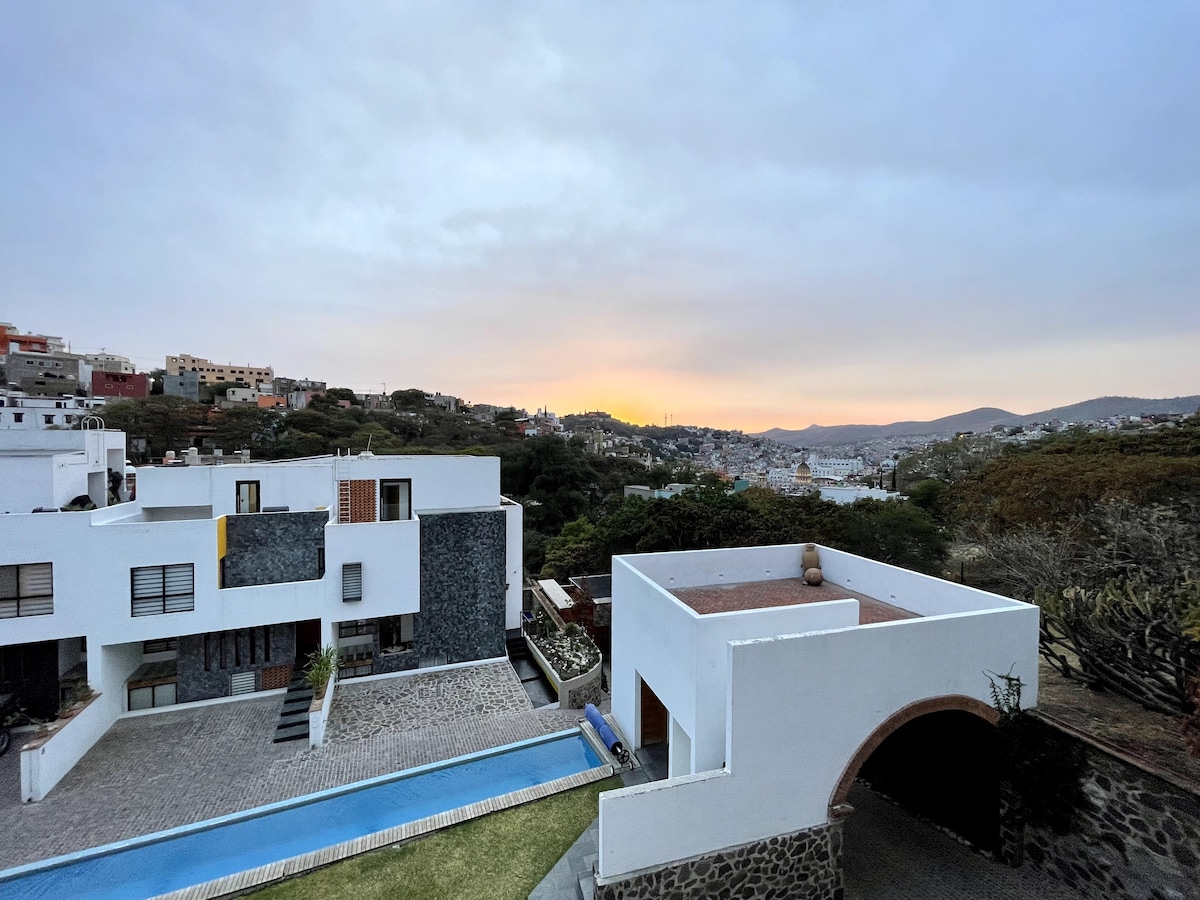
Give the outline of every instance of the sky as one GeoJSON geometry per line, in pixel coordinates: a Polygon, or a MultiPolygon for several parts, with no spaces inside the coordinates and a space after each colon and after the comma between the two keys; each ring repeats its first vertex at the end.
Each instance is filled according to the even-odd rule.
{"type": "Polygon", "coordinates": [[[172,353],[256,365],[365,392],[420,387],[483,402],[569,412],[602,409],[627,420],[756,429],[932,418],[987,405],[1025,414],[1102,395],[1169,397],[1200,392],[1200,3],[1054,2],[444,2],[0,2],[0,321],[67,338],[77,353],[106,348],[151,369],[172,353]]]}

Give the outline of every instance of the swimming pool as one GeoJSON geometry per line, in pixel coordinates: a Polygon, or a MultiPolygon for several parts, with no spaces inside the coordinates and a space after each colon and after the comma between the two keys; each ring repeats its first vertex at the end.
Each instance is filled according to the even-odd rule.
{"type": "Polygon", "coordinates": [[[601,760],[577,729],[452,759],[200,823],[0,872],[0,898],[138,900],[195,885],[320,849],[474,803],[602,766],[601,760]]]}

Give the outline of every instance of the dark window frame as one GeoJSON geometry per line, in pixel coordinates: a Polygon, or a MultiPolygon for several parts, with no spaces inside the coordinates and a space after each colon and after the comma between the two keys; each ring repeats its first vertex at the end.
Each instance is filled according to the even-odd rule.
{"type": "Polygon", "coordinates": [[[378,521],[406,521],[412,519],[412,479],[380,479],[378,489],[378,521]],[[398,494],[395,506],[397,506],[396,515],[385,515],[385,511],[390,512],[390,504],[385,502],[385,489],[401,485],[407,485],[406,502],[405,508],[400,508],[400,500],[398,494]]]}
{"type": "Polygon", "coordinates": [[[262,508],[261,487],[261,480],[240,480],[235,482],[235,507],[238,514],[252,514],[261,512],[262,508]],[[243,485],[253,485],[253,495],[251,505],[255,508],[248,510],[243,510],[240,508],[241,504],[241,489],[243,485]]]}
{"type": "Polygon", "coordinates": [[[362,581],[363,569],[361,561],[356,563],[345,563],[342,567],[342,602],[361,602],[363,595],[362,581]],[[357,590],[354,589],[357,581],[357,590]],[[347,575],[351,576],[348,581],[347,575]]]}
{"type": "Polygon", "coordinates": [[[153,566],[132,567],[130,576],[131,594],[131,617],[137,617],[192,612],[195,608],[195,563],[178,563],[153,566]],[[158,569],[159,579],[159,592],[138,594],[138,573],[150,573],[158,569]],[[167,585],[168,576],[180,577],[184,568],[188,570],[188,590],[168,590],[167,585]],[[156,600],[159,608],[150,607],[156,600]],[[137,610],[141,603],[142,611],[137,610]],[[173,605],[178,608],[168,608],[173,605]]]}
{"type": "Polygon", "coordinates": [[[54,611],[54,583],[53,562],[24,563],[0,566],[0,570],[11,570],[11,576],[14,587],[11,594],[0,596],[0,619],[52,615],[54,611]],[[28,568],[44,566],[48,568],[49,592],[22,593],[22,571],[28,568]],[[12,615],[7,614],[4,604],[11,603],[12,615]],[[26,611],[30,605],[37,607],[40,611],[32,612],[26,611]],[[48,602],[49,609],[41,609],[48,602]]]}

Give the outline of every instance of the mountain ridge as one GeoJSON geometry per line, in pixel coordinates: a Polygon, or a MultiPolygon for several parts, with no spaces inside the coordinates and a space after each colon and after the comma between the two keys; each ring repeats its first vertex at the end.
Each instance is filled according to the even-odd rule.
{"type": "Polygon", "coordinates": [[[750,435],[770,439],[795,446],[840,445],[891,437],[951,435],[963,431],[986,431],[997,425],[1014,426],[1054,420],[1067,421],[1083,421],[1120,415],[1144,415],[1175,413],[1195,413],[1200,406],[1200,395],[1158,399],[1110,396],[1096,398],[1069,405],[1023,415],[992,407],[983,407],[927,421],[904,421],[883,425],[852,424],[828,426],[814,425],[794,430],[775,428],[750,435]]]}

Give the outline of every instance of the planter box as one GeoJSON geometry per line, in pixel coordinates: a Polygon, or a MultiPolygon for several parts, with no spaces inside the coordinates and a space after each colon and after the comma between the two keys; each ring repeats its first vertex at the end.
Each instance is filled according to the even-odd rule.
{"type": "Polygon", "coordinates": [[[588,671],[572,679],[562,680],[534,642],[526,634],[525,642],[534,659],[558,694],[560,708],[582,708],[589,702],[598,703],[601,691],[600,682],[602,659],[588,671]]]}

